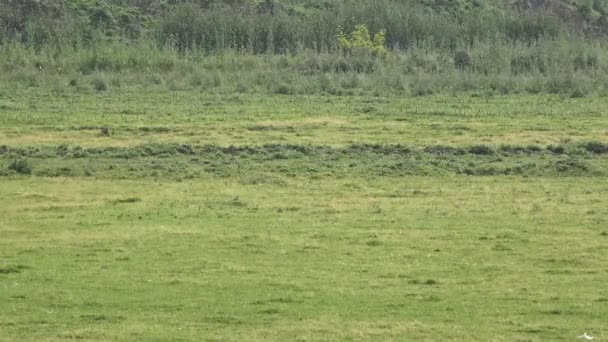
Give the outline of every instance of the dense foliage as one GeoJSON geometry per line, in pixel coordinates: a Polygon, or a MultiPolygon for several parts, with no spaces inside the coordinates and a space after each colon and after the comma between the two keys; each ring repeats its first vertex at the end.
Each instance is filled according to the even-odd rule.
{"type": "Polygon", "coordinates": [[[145,72],[154,84],[176,89],[191,87],[217,88],[222,86],[243,91],[271,90],[281,93],[347,93],[393,91],[420,94],[450,90],[490,89],[501,92],[538,92],[586,94],[592,91],[604,93],[608,83],[598,76],[608,71],[604,42],[608,24],[605,1],[518,0],[513,2],[466,0],[453,1],[439,0],[223,0],[0,0],[0,67],[9,72],[0,81],[31,86],[52,83],[75,86],[83,76],[92,75],[86,82],[96,91],[149,82],[125,78],[124,72],[145,72]],[[122,73],[119,80],[107,84],[108,74],[122,73]]]}
{"type": "Polygon", "coordinates": [[[604,0],[584,2],[578,7],[541,7],[529,9],[487,1],[468,0],[458,1],[430,0],[416,1],[412,0],[402,1],[389,0],[293,1],[266,0],[260,1],[232,0],[228,1],[196,0],[183,1],[173,0],[3,0],[0,4],[0,36],[3,42],[14,40],[36,48],[46,45],[90,46],[101,40],[112,38],[140,39],[147,36],[159,44],[173,46],[178,49],[197,49],[207,52],[230,49],[256,53],[297,51],[305,48],[320,51],[333,51],[337,49],[336,30],[340,27],[349,32],[353,31],[357,25],[366,25],[372,33],[386,31],[386,47],[404,49],[421,46],[452,49],[469,47],[481,42],[527,43],[532,44],[542,39],[554,39],[572,34],[590,34],[600,32],[606,21],[604,0]],[[584,21],[581,31],[577,33],[577,23],[584,21]]]}

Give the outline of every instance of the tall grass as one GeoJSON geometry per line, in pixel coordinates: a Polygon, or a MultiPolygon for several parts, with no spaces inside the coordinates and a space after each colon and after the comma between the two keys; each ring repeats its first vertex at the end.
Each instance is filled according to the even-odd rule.
{"type": "Polygon", "coordinates": [[[463,52],[470,56],[469,67],[462,69],[451,51],[413,49],[391,53],[383,57],[353,55],[349,56],[306,50],[296,54],[255,55],[231,50],[208,55],[194,51],[182,52],[169,48],[160,47],[149,41],[142,40],[132,43],[113,41],[98,45],[96,49],[78,49],[58,51],[52,47],[35,50],[15,43],[0,51],[0,66],[5,71],[0,78],[4,88],[61,88],[65,91],[88,91],[85,85],[94,83],[90,90],[146,89],[193,90],[224,92],[253,92],[287,94],[324,93],[338,95],[383,94],[422,95],[451,92],[481,92],[485,94],[528,93],[557,93],[567,95],[584,96],[592,94],[605,94],[608,85],[606,55],[603,49],[589,45],[573,46],[551,40],[534,46],[520,45],[508,47],[480,44],[463,52]],[[104,79],[113,81],[100,86],[99,75],[104,79]]]}
{"type": "MultiPolygon", "coordinates": [[[[101,2],[78,0],[61,1],[57,0],[24,0],[0,3],[0,42],[17,41],[31,48],[39,49],[46,45],[58,47],[95,47],[100,40],[117,37],[133,40],[148,37],[160,46],[170,46],[180,51],[195,50],[210,53],[229,49],[249,53],[284,53],[310,49],[320,52],[333,52],[337,50],[335,35],[339,27],[350,33],[358,24],[364,24],[374,33],[383,30],[387,33],[387,46],[393,49],[436,48],[453,50],[491,42],[536,44],[539,40],[563,37],[572,33],[570,25],[548,12],[528,11],[522,12],[506,6],[500,1],[479,1],[465,0],[457,2],[400,0],[380,0],[300,1],[294,0],[236,1],[178,1],[168,5],[155,0],[135,1],[110,0],[101,2]]],[[[589,18],[589,27],[595,27],[593,20],[589,18]]]]}
{"type": "Polygon", "coordinates": [[[424,2],[383,0],[370,2],[362,0],[291,2],[266,1],[259,3],[236,1],[213,5],[206,2],[182,2],[169,6],[159,6],[154,0],[97,2],[71,1],[52,10],[41,11],[53,0],[29,1],[30,8],[0,4],[0,51],[1,83],[7,88],[37,87],[54,89],[58,93],[73,91],[110,91],[121,88],[185,90],[194,89],[222,92],[268,92],[280,94],[317,93],[344,95],[393,93],[411,95],[423,95],[441,92],[523,93],[559,93],[575,96],[606,93],[608,61],[603,38],[585,39],[554,16],[530,12],[519,12],[488,2],[480,3],[465,1],[450,5],[439,1],[424,2]],[[357,24],[366,24],[372,34],[381,30],[386,31],[386,45],[390,52],[385,56],[340,53],[336,39],[337,28],[349,33],[357,24]]]}

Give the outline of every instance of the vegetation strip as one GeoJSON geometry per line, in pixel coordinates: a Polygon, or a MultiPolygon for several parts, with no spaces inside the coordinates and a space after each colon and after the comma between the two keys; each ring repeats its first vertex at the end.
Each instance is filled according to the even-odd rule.
{"type": "Polygon", "coordinates": [[[85,148],[78,146],[61,145],[57,146],[43,146],[23,148],[6,146],[0,146],[0,155],[13,155],[35,157],[62,157],[77,158],[101,156],[116,158],[180,155],[197,155],[214,154],[239,155],[261,155],[280,152],[296,152],[306,156],[312,156],[322,154],[354,154],[371,153],[387,155],[400,154],[400,155],[411,154],[456,155],[493,155],[498,154],[504,156],[520,154],[530,154],[550,152],[556,154],[581,155],[588,153],[600,155],[608,153],[608,143],[591,141],[583,143],[562,145],[549,145],[545,147],[534,145],[521,146],[515,145],[506,145],[494,146],[481,144],[461,147],[440,145],[421,147],[410,147],[399,144],[355,144],[345,147],[337,147],[313,145],[269,144],[258,146],[232,146],[224,147],[213,145],[165,144],[149,144],[127,148],[115,147],[85,148]]]}
{"type": "Polygon", "coordinates": [[[0,68],[6,71],[0,75],[0,83],[8,89],[48,88],[56,94],[119,91],[131,88],[212,91],[228,93],[318,94],[349,95],[393,93],[412,96],[471,91],[500,94],[549,93],[579,98],[608,92],[606,49],[604,45],[608,34],[608,4],[606,0],[488,1],[468,0],[455,1],[435,0],[337,0],[333,1],[269,0],[188,0],[169,2],[158,0],[125,1],[57,0],[0,1],[0,68]]]}
{"type": "Polygon", "coordinates": [[[513,175],[546,176],[554,175],[603,176],[608,174],[608,145],[596,142],[566,145],[551,145],[544,148],[536,145],[521,146],[505,145],[496,147],[488,145],[473,145],[464,147],[432,146],[414,148],[400,145],[358,144],[342,147],[307,145],[288,145],[236,146],[223,147],[207,145],[152,144],[129,148],[108,147],[102,148],[84,148],[77,146],[48,146],[24,148],[0,147],[0,160],[4,160],[7,166],[0,174],[34,174],[42,176],[119,176],[125,178],[146,176],[180,178],[195,178],[205,174],[213,174],[219,176],[257,174],[278,174],[290,176],[334,176],[338,174],[369,174],[390,176],[455,174],[474,175],[513,175]]]}

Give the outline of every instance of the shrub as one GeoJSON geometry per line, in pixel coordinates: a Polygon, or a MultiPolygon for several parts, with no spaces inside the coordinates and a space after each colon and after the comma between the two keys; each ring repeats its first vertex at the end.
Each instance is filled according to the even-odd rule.
{"type": "Polygon", "coordinates": [[[108,87],[107,83],[104,77],[100,75],[93,77],[92,83],[93,89],[99,92],[107,91],[108,87]]]}
{"type": "Polygon", "coordinates": [[[583,17],[587,20],[591,20],[592,18],[593,12],[592,5],[588,2],[585,1],[577,6],[577,11],[579,15],[583,17]]]}
{"type": "Polygon", "coordinates": [[[580,54],[575,57],[573,62],[575,70],[580,70],[591,69],[595,68],[598,64],[598,59],[597,55],[586,55],[580,54]]]}
{"type": "Polygon", "coordinates": [[[525,147],[528,152],[538,152],[542,151],[542,148],[540,146],[534,145],[529,145],[525,147]]]}
{"type": "Polygon", "coordinates": [[[588,92],[588,90],[583,88],[583,87],[578,86],[574,88],[570,94],[570,97],[573,98],[583,98],[587,96],[588,92]]]}
{"type": "Polygon", "coordinates": [[[571,75],[554,75],[549,79],[547,80],[546,85],[546,89],[548,93],[555,94],[562,94],[567,92],[574,88],[575,85],[571,75]]]}
{"type": "Polygon", "coordinates": [[[547,150],[553,153],[558,154],[563,154],[566,152],[564,147],[560,145],[549,145],[548,147],[547,145],[547,150]]]}
{"type": "Polygon", "coordinates": [[[240,82],[239,81],[235,87],[235,91],[238,93],[247,93],[249,88],[246,84],[241,81],[240,82]]]}
{"type": "Polygon", "coordinates": [[[279,84],[276,88],[272,89],[275,94],[286,95],[291,95],[295,93],[295,92],[294,88],[286,84],[279,84]]]}
{"type": "Polygon", "coordinates": [[[490,146],[484,145],[474,145],[469,148],[469,153],[479,155],[490,155],[494,153],[494,151],[490,146]]]}
{"type": "Polygon", "coordinates": [[[606,7],[605,9],[606,4],[604,0],[593,0],[592,3],[592,5],[593,9],[602,15],[605,15],[606,13],[606,7]]]}
{"type": "Polygon", "coordinates": [[[532,72],[537,70],[542,73],[545,73],[547,68],[545,58],[541,56],[535,55],[518,55],[511,58],[510,67],[511,65],[511,73],[516,74],[527,73],[532,72]]]}
{"type": "Polygon", "coordinates": [[[385,55],[387,51],[385,46],[386,42],[386,34],[383,30],[376,33],[372,38],[368,28],[364,25],[357,25],[350,36],[344,33],[341,27],[338,27],[337,34],[337,42],[340,49],[347,54],[357,53],[370,54],[378,56],[385,55]]]}
{"type": "Polygon", "coordinates": [[[557,160],[555,163],[555,170],[559,173],[564,173],[579,174],[583,172],[588,170],[588,166],[584,162],[577,159],[570,159],[566,160],[557,160]]]}
{"type": "Polygon", "coordinates": [[[203,26],[202,19],[199,8],[193,4],[181,4],[174,7],[170,13],[164,17],[162,22],[159,25],[157,34],[163,45],[172,45],[180,52],[191,49],[196,42],[201,38],[199,30],[203,26]]]}
{"type": "Polygon", "coordinates": [[[325,74],[322,74],[318,76],[318,87],[321,92],[331,94],[335,94],[337,91],[334,81],[329,75],[325,74]]]}
{"type": "Polygon", "coordinates": [[[602,142],[593,141],[585,144],[584,147],[588,152],[590,152],[598,154],[603,154],[608,153],[608,144],[600,143],[602,142]]]}
{"type": "Polygon", "coordinates": [[[27,68],[23,68],[12,74],[11,79],[12,81],[23,84],[29,87],[38,87],[40,82],[39,80],[40,76],[38,72],[32,69],[27,68]]]}
{"type": "Polygon", "coordinates": [[[120,88],[122,83],[121,80],[122,79],[118,76],[117,76],[110,78],[110,85],[114,88],[120,88]]]}
{"type": "Polygon", "coordinates": [[[8,169],[20,174],[31,174],[32,172],[32,168],[29,162],[25,159],[15,159],[9,164],[8,169]]]}
{"type": "Polygon", "coordinates": [[[456,52],[453,58],[454,64],[456,68],[460,70],[464,70],[468,69],[472,66],[472,62],[471,57],[468,52],[462,50],[456,52]]]}
{"type": "Polygon", "coordinates": [[[342,88],[347,89],[354,89],[359,87],[360,85],[360,81],[357,75],[358,74],[351,74],[342,79],[341,84],[342,88]]]}
{"type": "Polygon", "coordinates": [[[162,85],[164,82],[163,78],[158,74],[154,74],[152,75],[151,75],[146,78],[146,82],[155,85],[162,85]]]}

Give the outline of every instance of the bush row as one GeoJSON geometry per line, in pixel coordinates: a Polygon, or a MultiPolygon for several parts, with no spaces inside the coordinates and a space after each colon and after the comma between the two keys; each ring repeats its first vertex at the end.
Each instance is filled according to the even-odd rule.
{"type": "Polygon", "coordinates": [[[387,47],[393,49],[428,48],[455,49],[491,42],[535,44],[539,40],[566,37],[572,32],[570,25],[550,13],[535,11],[521,11],[490,1],[485,2],[465,0],[461,1],[366,0],[314,1],[212,1],[204,0],[172,1],[148,0],[128,1],[114,0],[102,1],[80,0],[22,0],[0,2],[0,42],[16,41],[35,49],[51,46],[93,48],[102,41],[117,38],[135,40],[147,37],[160,46],[170,47],[179,51],[192,50],[211,52],[233,50],[255,53],[282,53],[310,49],[320,52],[334,52],[338,50],[336,34],[339,27],[351,33],[357,25],[365,24],[373,34],[385,30],[387,47]]]}

